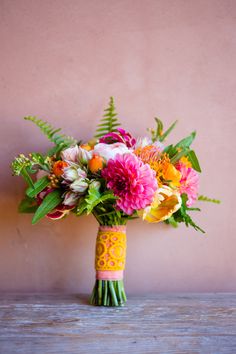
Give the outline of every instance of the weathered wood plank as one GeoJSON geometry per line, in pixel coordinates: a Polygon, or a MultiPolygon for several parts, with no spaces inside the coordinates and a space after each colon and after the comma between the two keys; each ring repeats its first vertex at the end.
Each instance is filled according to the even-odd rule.
{"type": "Polygon", "coordinates": [[[1,294],[0,299],[0,353],[8,354],[57,353],[113,353],[141,353],[146,354],[155,353],[220,354],[236,354],[236,294],[161,294],[142,297],[130,297],[126,307],[120,308],[111,308],[95,307],[88,305],[86,296],[66,295],[13,295],[1,294]]]}

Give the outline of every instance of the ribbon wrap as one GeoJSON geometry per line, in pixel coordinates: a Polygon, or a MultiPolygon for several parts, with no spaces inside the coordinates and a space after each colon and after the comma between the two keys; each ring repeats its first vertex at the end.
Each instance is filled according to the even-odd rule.
{"type": "Polygon", "coordinates": [[[98,232],[96,241],[95,264],[96,274],[96,278],[100,280],[118,280],[123,279],[123,272],[125,268],[126,254],[126,228],[123,224],[119,226],[100,226],[98,232]]]}

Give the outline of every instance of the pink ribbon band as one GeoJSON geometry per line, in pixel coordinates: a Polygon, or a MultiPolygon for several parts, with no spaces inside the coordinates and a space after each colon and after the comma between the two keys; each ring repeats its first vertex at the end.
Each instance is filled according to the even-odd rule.
{"type": "Polygon", "coordinates": [[[111,270],[107,271],[97,271],[96,274],[96,279],[99,280],[122,280],[123,278],[123,270],[114,271],[110,271],[111,270]]]}
{"type": "Polygon", "coordinates": [[[100,225],[99,230],[102,231],[106,231],[121,232],[126,232],[126,225],[122,225],[108,226],[104,226],[100,225]]]}

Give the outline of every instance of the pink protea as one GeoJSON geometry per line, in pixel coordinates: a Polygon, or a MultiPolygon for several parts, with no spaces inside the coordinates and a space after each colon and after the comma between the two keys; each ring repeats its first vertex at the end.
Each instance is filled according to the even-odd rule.
{"type": "Polygon", "coordinates": [[[133,137],[132,137],[130,133],[121,128],[117,128],[117,130],[116,132],[112,132],[105,135],[101,138],[99,139],[99,143],[111,144],[116,142],[123,143],[129,148],[132,148],[136,143],[136,139],[133,137]]]}
{"type": "Polygon", "coordinates": [[[137,210],[143,209],[152,202],[155,192],[157,189],[157,182],[154,171],[150,167],[148,164],[144,164],[135,154],[126,154],[122,155],[118,154],[115,158],[108,161],[107,167],[103,169],[102,176],[107,180],[107,187],[113,191],[114,195],[118,197],[117,203],[117,207],[122,210],[127,214],[130,215],[137,210]]]}
{"type": "Polygon", "coordinates": [[[180,186],[179,190],[180,194],[187,194],[188,198],[187,205],[189,207],[197,200],[197,196],[199,187],[199,176],[196,171],[192,168],[191,167],[187,167],[184,163],[180,162],[175,167],[181,172],[182,176],[180,180],[180,186]]]}

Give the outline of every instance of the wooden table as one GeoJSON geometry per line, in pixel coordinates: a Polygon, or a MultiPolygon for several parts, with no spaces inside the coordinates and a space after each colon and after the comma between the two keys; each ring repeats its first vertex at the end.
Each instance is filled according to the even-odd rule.
{"type": "Polygon", "coordinates": [[[29,354],[40,353],[44,354],[51,353],[59,354],[64,353],[88,354],[93,353],[119,353],[126,354],[131,353],[140,354],[158,353],[165,354],[171,353],[204,354],[236,354],[236,294],[162,294],[139,297],[130,296],[126,307],[116,308],[95,307],[88,305],[86,296],[56,294],[26,295],[0,295],[0,354],[12,354],[16,353],[29,354]]]}

